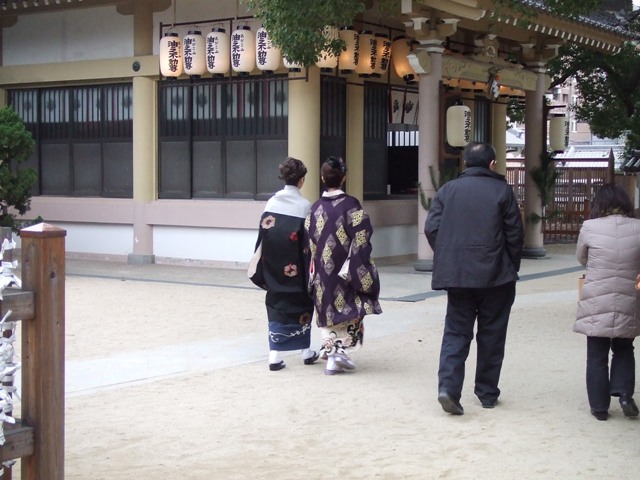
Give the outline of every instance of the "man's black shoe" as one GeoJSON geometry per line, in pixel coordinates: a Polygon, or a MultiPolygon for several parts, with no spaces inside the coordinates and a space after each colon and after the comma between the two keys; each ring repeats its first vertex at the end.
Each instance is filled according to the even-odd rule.
{"type": "Polygon", "coordinates": [[[483,408],[488,409],[492,409],[497,405],[498,401],[497,399],[492,399],[494,400],[481,400],[482,409],[483,408]]]}
{"type": "Polygon", "coordinates": [[[639,415],[639,411],[637,406],[633,398],[630,395],[622,394],[620,396],[619,402],[623,411],[624,415],[627,417],[635,417],[639,415]]]}
{"type": "Polygon", "coordinates": [[[446,392],[439,392],[438,396],[438,400],[442,407],[445,412],[455,415],[463,415],[464,411],[460,403],[452,398],[451,395],[446,392]]]}

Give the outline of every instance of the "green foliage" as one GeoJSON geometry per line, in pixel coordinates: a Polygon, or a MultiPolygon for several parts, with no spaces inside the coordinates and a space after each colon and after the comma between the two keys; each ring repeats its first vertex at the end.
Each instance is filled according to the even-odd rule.
{"type": "Polygon", "coordinates": [[[512,123],[524,123],[525,117],[525,112],[524,105],[521,104],[520,100],[516,98],[508,99],[507,106],[507,116],[509,121],[507,127],[510,128],[512,123]]]}
{"type": "MultiPolygon", "coordinates": [[[[434,190],[437,191],[445,183],[457,177],[459,173],[459,168],[455,167],[444,168],[439,171],[439,179],[436,179],[435,170],[431,164],[428,168],[429,168],[430,179],[434,190]]],[[[426,194],[422,186],[421,181],[417,183],[421,205],[426,211],[430,210],[432,199],[426,197],[426,194]]]]}
{"type": "Polygon", "coordinates": [[[552,218],[557,215],[553,212],[547,213],[546,208],[550,202],[554,189],[556,183],[561,174],[555,167],[554,153],[544,152],[540,157],[541,161],[540,165],[530,170],[529,174],[537,188],[539,197],[540,197],[543,216],[533,213],[530,216],[529,220],[533,223],[537,223],[541,220],[546,220],[552,218]]]}
{"type": "Polygon", "coordinates": [[[243,0],[250,9],[255,9],[255,17],[262,19],[263,25],[276,45],[280,47],[283,55],[290,61],[307,66],[312,65],[319,59],[322,51],[327,50],[338,56],[344,47],[344,42],[338,39],[329,40],[325,37],[324,32],[326,26],[334,26],[339,27],[352,24],[357,15],[364,11],[365,5],[362,0],[243,0]]]}
{"type": "MultiPolygon", "coordinates": [[[[306,66],[314,65],[324,51],[331,52],[337,57],[345,47],[344,41],[337,39],[328,40],[324,35],[326,26],[340,27],[353,25],[354,20],[373,2],[366,0],[240,0],[254,13],[255,17],[261,19],[264,27],[269,33],[275,44],[279,46],[283,55],[290,61],[306,66]]],[[[378,14],[381,20],[390,16],[397,16],[399,12],[400,0],[378,0],[378,14]]]]}
{"type": "Polygon", "coordinates": [[[16,228],[15,215],[8,210],[11,206],[21,215],[25,214],[30,208],[31,189],[37,180],[36,171],[30,168],[22,168],[18,166],[29,157],[35,148],[35,143],[30,132],[26,128],[18,115],[9,107],[0,108],[0,226],[16,228]]]}
{"type": "Polygon", "coordinates": [[[615,138],[627,134],[627,148],[638,148],[640,144],[640,74],[640,52],[633,44],[625,44],[619,53],[612,55],[605,55],[587,49],[576,44],[571,44],[562,48],[559,56],[549,63],[549,73],[554,77],[554,84],[560,84],[572,75],[576,80],[581,100],[574,108],[578,120],[587,122],[595,135],[605,138],[615,138]]]}

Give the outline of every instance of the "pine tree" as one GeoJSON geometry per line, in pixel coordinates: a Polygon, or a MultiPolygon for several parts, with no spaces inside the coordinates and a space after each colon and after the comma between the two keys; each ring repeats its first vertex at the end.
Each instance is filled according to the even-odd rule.
{"type": "Polygon", "coordinates": [[[19,116],[9,107],[5,107],[0,110],[0,226],[9,227],[16,230],[16,212],[22,216],[30,209],[31,191],[37,180],[37,175],[35,170],[31,168],[24,168],[20,164],[29,158],[35,147],[35,143],[31,134],[26,128],[19,116]]]}

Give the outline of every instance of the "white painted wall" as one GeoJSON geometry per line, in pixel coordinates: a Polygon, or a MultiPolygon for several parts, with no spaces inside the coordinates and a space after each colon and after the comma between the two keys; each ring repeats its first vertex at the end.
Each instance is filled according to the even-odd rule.
{"type": "Polygon", "coordinates": [[[113,6],[84,10],[71,10],[59,13],[36,14],[19,16],[18,22],[13,26],[3,31],[3,62],[4,66],[102,59],[128,57],[133,56],[133,17],[118,14],[113,6]]]}
{"type": "MultiPolygon", "coordinates": [[[[214,228],[167,226],[155,226],[153,236],[154,254],[158,263],[199,263],[230,268],[245,268],[253,253],[257,236],[257,225],[255,230],[214,228]]],[[[104,224],[87,224],[56,222],[50,222],[54,226],[66,230],[65,249],[70,257],[80,258],[107,259],[117,261],[125,261],[132,252],[132,243],[133,227],[126,225],[104,224]]],[[[417,247],[414,225],[374,227],[374,234],[372,240],[374,258],[400,257],[415,254],[417,247]]],[[[20,247],[19,237],[16,237],[18,249],[20,247]]]]}
{"type": "Polygon", "coordinates": [[[374,231],[372,239],[372,245],[373,249],[372,254],[373,258],[393,257],[411,255],[415,255],[417,251],[417,242],[418,238],[415,233],[416,229],[416,225],[402,225],[378,227],[374,226],[374,231]]]}
{"type": "Polygon", "coordinates": [[[78,254],[82,254],[99,259],[101,256],[126,259],[128,255],[132,252],[132,242],[133,230],[132,226],[125,225],[76,223],[50,222],[56,227],[66,230],[67,234],[65,238],[65,248],[66,252],[72,252],[78,254]]]}
{"type": "Polygon", "coordinates": [[[198,260],[212,262],[223,262],[231,265],[248,263],[253,253],[257,235],[257,222],[256,231],[218,228],[177,227],[173,226],[155,226],[153,233],[154,253],[155,257],[176,258],[189,261],[198,260]]]}

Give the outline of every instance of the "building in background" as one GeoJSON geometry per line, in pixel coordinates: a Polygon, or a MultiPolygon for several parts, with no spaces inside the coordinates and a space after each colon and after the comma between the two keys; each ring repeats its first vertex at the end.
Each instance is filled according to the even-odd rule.
{"type": "MultiPolygon", "coordinates": [[[[30,215],[67,229],[67,255],[127,260],[131,262],[192,262],[244,267],[253,253],[257,221],[268,198],[280,187],[276,166],[287,155],[302,159],[310,170],[302,193],[312,201],[320,194],[319,165],[328,154],[345,156],[349,170],[347,191],[362,200],[375,228],[374,257],[389,260],[429,260],[431,254],[421,229],[427,214],[416,195],[418,182],[430,197],[436,192],[430,175],[459,170],[464,140],[490,141],[501,151],[499,166],[506,170],[505,120],[507,99],[515,94],[523,98],[528,135],[541,140],[524,144],[527,168],[535,167],[545,146],[542,135],[543,99],[549,84],[544,67],[562,42],[578,42],[612,55],[630,35],[604,22],[564,19],[549,12],[540,1],[527,1],[535,14],[524,23],[518,11],[503,10],[501,17],[492,17],[494,4],[485,0],[417,0],[399,3],[397,12],[381,21],[374,1],[353,28],[364,39],[368,29],[393,41],[390,66],[379,74],[323,65],[296,72],[281,64],[267,71],[252,63],[246,72],[239,63],[219,76],[192,63],[195,30],[207,35],[222,27],[237,43],[247,30],[257,34],[261,25],[234,0],[69,0],[62,2],[0,2],[1,49],[0,104],[12,105],[37,139],[37,149],[29,163],[40,173],[30,215]],[[160,72],[160,43],[167,33],[175,33],[181,47],[188,37],[187,72],[170,79],[160,72]]],[[[541,227],[528,224],[525,243],[528,254],[544,256],[541,227]]],[[[527,185],[524,202],[526,215],[540,209],[535,186],[527,185]]]]}

